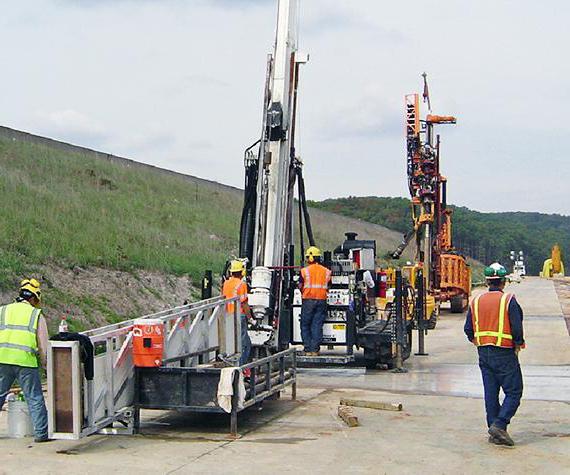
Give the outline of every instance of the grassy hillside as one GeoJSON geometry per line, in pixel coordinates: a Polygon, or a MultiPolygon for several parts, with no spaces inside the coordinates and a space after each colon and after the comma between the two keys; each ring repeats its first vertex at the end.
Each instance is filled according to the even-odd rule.
{"type": "MultiPolygon", "coordinates": [[[[40,277],[48,287],[46,302],[52,315],[62,312],[79,313],[82,327],[150,312],[182,300],[186,289],[191,294],[186,276],[196,281],[207,268],[219,272],[228,256],[237,252],[239,219],[241,214],[242,194],[240,190],[188,176],[166,173],[147,167],[95,158],[86,154],[63,151],[53,147],[0,138],[0,296],[5,301],[20,278],[30,274],[40,277]]],[[[356,231],[363,238],[376,239],[382,253],[397,245],[401,234],[376,225],[316,210],[313,215],[316,238],[321,248],[330,249],[341,243],[345,231],[356,231]]]]}
{"type": "MultiPolygon", "coordinates": [[[[486,263],[497,260],[505,264],[510,264],[508,256],[511,250],[523,250],[527,257],[527,271],[531,274],[537,274],[541,270],[544,259],[548,257],[553,244],[559,243],[565,256],[570,256],[570,216],[565,216],[523,212],[483,213],[460,207],[450,206],[454,209],[453,220],[453,233],[454,245],[468,256],[486,263]]],[[[349,197],[310,203],[315,207],[380,224],[403,233],[410,228],[409,200],[402,198],[368,197],[349,197]]]]}

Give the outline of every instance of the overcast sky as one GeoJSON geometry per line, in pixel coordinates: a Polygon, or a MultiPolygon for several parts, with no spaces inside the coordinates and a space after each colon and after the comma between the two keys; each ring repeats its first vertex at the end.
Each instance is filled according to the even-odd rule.
{"type": "MultiPolygon", "coordinates": [[[[567,144],[570,137],[570,62],[568,58],[570,1],[426,0],[389,1],[371,0],[301,0],[300,50],[310,53],[310,61],[301,71],[298,151],[304,160],[308,194],[311,199],[356,195],[407,196],[403,128],[403,95],[421,90],[421,72],[428,71],[434,113],[457,115],[458,125],[442,127],[442,171],[449,179],[449,201],[483,211],[523,210],[570,214],[570,155],[567,144]]],[[[21,0],[2,3],[0,18],[1,69],[0,80],[0,124],[108,152],[241,187],[243,149],[259,137],[266,56],[274,41],[277,0],[21,0]]]]}

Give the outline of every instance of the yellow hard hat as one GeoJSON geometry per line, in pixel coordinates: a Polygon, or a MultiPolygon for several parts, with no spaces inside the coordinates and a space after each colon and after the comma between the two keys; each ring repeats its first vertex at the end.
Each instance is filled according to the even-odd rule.
{"type": "Polygon", "coordinates": [[[40,284],[38,280],[33,278],[31,279],[25,279],[20,282],[20,294],[25,293],[29,293],[35,296],[39,300],[41,301],[41,295],[40,284]]]}
{"type": "Polygon", "coordinates": [[[321,250],[314,246],[310,246],[306,251],[305,256],[310,262],[314,261],[314,258],[322,256],[321,255],[321,250]]]}
{"type": "Polygon", "coordinates": [[[234,273],[240,272],[244,273],[245,271],[245,265],[243,261],[237,260],[233,260],[230,265],[230,267],[229,272],[233,274],[234,273]]]}

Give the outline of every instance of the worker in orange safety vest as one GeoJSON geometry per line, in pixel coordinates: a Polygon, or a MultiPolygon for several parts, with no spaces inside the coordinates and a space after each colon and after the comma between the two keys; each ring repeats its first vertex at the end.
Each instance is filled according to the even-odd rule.
{"type": "Polygon", "coordinates": [[[520,349],[525,347],[523,331],[523,312],[514,295],[503,292],[506,282],[507,270],[497,262],[484,269],[489,291],[474,298],[467,313],[464,329],[467,339],[477,346],[479,358],[479,366],[482,374],[489,439],[490,444],[513,446],[514,442],[507,431],[507,426],[519,407],[523,390],[523,380],[518,355],[520,349]],[[503,403],[499,404],[499,392],[501,387],[505,395],[503,403]]]}
{"type": "MultiPolygon", "coordinates": [[[[247,285],[243,278],[245,275],[245,266],[243,262],[239,260],[235,260],[231,262],[229,272],[231,277],[225,281],[223,285],[222,292],[223,296],[228,299],[239,296],[240,307],[239,310],[241,333],[241,353],[239,361],[240,366],[246,364],[251,351],[251,341],[248,332],[248,318],[253,318],[251,310],[248,304],[248,290],[247,285]]],[[[230,302],[226,304],[226,313],[233,314],[235,310],[235,302],[230,302]]]]}
{"type": "Polygon", "coordinates": [[[302,295],[301,324],[301,336],[303,341],[305,354],[308,356],[318,356],[322,339],[322,327],[327,315],[327,301],[328,289],[331,279],[331,271],[320,264],[321,254],[320,250],[313,245],[306,250],[306,258],[309,265],[301,269],[300,284],[302,295]]]}

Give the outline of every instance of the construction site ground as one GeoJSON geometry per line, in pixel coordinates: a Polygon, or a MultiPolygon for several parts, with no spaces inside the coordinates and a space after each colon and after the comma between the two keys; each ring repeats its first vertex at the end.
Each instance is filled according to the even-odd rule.
{"type": "Polygon", "coordinates": [[[94,436],[78,441],[56,441],[36,445],[29,439],[7,439],[6,412],[0,416],[0,473],[237,473],[310,473],[314,474],[351,473],[570,473],[570,322],[570,279],[556,281],[528,277],[521,284],[512,284],[509,289],[516,294],[524,310],[527,347],[521,354],[525,385],[523,402],[509,429],[517,447],[511,448],[493,446],[487,441],[481,383],[475,348],[466,341],[463,332],[464,316],[443,312],[436,330],[430,332],[426,340],[428,356],[413,356],[406,362],[407,374],[397,374],[381,370],[367,370],[357,367],[329,369],[301,369],[299,376],[298,401],[290,401],[290,393],[283,394],[281,399],[266,402],[261,411],[251,409],[240,414],[239,422],[241,437],[235,440],[228,438],[228,418],[223,416],[193,415],[170,412],[144,411],[142,434],[134,436],[94,436]],[[402,413],[354,407],[360,427],[349,428],[336,416],[340,397],[403,403],[402,413]]]}

